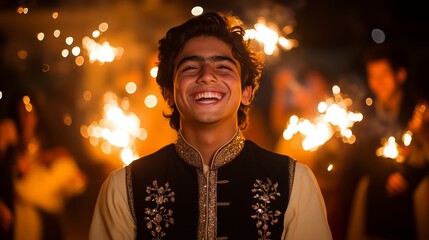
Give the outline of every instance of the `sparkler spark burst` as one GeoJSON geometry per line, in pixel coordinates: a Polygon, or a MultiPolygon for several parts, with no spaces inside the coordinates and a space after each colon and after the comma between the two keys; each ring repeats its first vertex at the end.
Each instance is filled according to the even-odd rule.
{"type": "Polygon", "coordinates": [[[341,94],[339,86],[334,86],[333,91],[334,97],[319,103],[318,108],[319,114],[312,123],[310,120],[293,115],[290,119],[286,128],[283,133],[284,139],[289,140],[296,134],[299,132],[303,137],[302,148],[307,151],[314,151],[329,140],[337,132],[342,138],[344,143],[354,144],[356,138],[351,130],[354,123],[359,122],[363,119],[363,115],[361,113],[348,111],[348,107],[352,104],[352,100],[349,98],[343,98],[341,94]]]}
{"type": "Polygon", "coordinates": [[[127,113],[119,106],[117,96],[111,92],[107,92],[104,96],[104,116],[98,123],[94,122],[89,126],[82,126],[81,131],[82,136],[89,138],[91,144],[95,146],[100,145],[103,152],[109,154],[116,149],[120,153],[122,162],[127,165],[133,161],[133,160],[138,158],[134,144],[137,139],[144,140],[147,138],[147,133],[146,129],[140,127],[140,120],[133,112],[127,113]]]}
{"type": "Polygon", "coordinates": [[[382,147],[378,148],[376,154],[381,157],[394,159],[398,162],[402,162],[402,157],[399,153],[399,145],[400,144],[396,143],[396,139],[392,136],[390,136],[387,140],[385,139],[382,140],[382,147]]]}
{"type": "MultiPolygon", "coordinates": [[[[278,50],[278,46],[287,51],[293,48],[298,46],[298,41],[294,39],[290,39],[283,36],[279,33],[278,26],[272,23],[267,23],[265,19],[261,17],[262,18],[258,18],[257,23],[255,24],[253,29],[246,29],[245,39],[255,39],[259,42],[264,46],[264,51],[266,55],[273,55],[278,50]]],[[[292,28],[292,26],[287,26],[286,30],[292,28]]],[[[292,32],[291,29],[288,33],[292,32]]]]}
{"type": "Polygon", "coordinates": [[[82,41],[83,45],[83,47],[87,50],[89,57],[90,62],[92,63],[96,61],[101,62],[99,63],[112,62],[116,58],[121,57],[123,53],[123,49],[121,48],[115,48],[111,46],[110,45],[108,41],[101,43],[103,44],[98,43],[94,40],[88,37],[84,37],[82,41]]]}
{"type": "Polygon", "coordinates": [[[399,163],[403,163],[407,156],[407,148],[411,145],[413,137],[413,131],[416,133],[420,132],[423,125],[422,125],[425,118],[426,117],[427,103],[422,103],[417,105],[416,106],[411,119],[408,124],[409,129],[405,131],[402,135],[402,142],[397,143],[395,137],[390,136],[386,142],[386,138],[381,140],[382,146],[377,149],[376,152],[377,156],[385,158],[395,159],[394,160],[399,163]]]}

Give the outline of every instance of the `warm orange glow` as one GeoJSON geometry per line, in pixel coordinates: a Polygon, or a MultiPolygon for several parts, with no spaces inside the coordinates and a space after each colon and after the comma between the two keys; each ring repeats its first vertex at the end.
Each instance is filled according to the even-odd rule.
{"type": "Polygon", "coordinates": [[[41,41],[44,39],[44,34],[45,33],[41,32],[37,34],[37,38],[40,42],[41,41]]]}
{"type": "Polygon", "coordinates": [[[107,31],[109,26],[108,25],[106,22],[104,22],[100,24],[98,29],[99,29],[100,32],[104,32],[107,31]]]}
{"type": "Polygon", "coordinates": [[[71,126],[72,124],[72,118],[70,114],[68,113],[64,115],[63,120],[64,124],[68,126],[71,126]]]}
{"type": "Polygon", "coordinates": [[[25,60],[28,56],[28,55],[27,51],[23,50],[19,50],[21,51],[18,51],[18,58],[23,59],[21,60],[25,60]]]}
{"type": "Polygon", "coordinates": [[[55,38],[58,38],[59,37],[61,33],[60,30],[55,30],[53,34],[55,38]]]}
{"type": "Polygon", "coordinates": [[[158,67],[153,67],[150,71],[150,73],[151,77],[156,78],[158,70],[158,67]]]}
{"type": "Polygon", "coordinates": [[[201,15],[204,11],[204,10],[203,8],[199,6],[196,6],[191,9],[191,13],[193,16],[197,16],[201,15]]]}
{"type": "Polygon", "coordinates": [[[156,97],[157,96],[150,94],[152,95],[148,95],[145,99],[145,104],[148,108],[152,108],[156,106],[158,101],[156,97]]]}
{"type": "Polygon", "coordinates": [[[136,92],[137,88],[137,85],[133,82],[129,82],[128,84],[127,82],[125,89],[128,94],[132,94],[136,92]]]}
{"type": "Polygon", "coordinates": [[[71,45],[73,42],[74,41],[73,37],[67,37],[65,41],[67,45],[71,45]]]}
{"type": "Polygon", "coordinates": [[[89,101],[92,99],[92,93],[91,92],[87,90],[87,92],[86,90],[83,94],[83,99],[88,102],[89,101]]]}
{"type": "Polygon", "coordinates": [[[77,66],[82,66],[84,63],[84,58],[82,56],[78,56],[77,58],[76,56],[75,62],[77,66]]]}

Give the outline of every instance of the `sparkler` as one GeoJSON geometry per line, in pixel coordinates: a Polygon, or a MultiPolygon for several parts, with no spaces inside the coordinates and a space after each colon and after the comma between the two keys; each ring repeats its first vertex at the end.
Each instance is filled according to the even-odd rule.
{"type": "Polygon", "coordinates": [[[411,145],[413,137],[413,132],[411,131],[417,132],[422,129],[423,123],[425,119],[425,114],[427,110],[427,104],[423,103],[417,105],[414,110],[413,115],[408,125],[409,129],[405,131],[402,135],[402,142],[397,143],[395,137],[391,136],[386,140],[384,137],[381,142],[382,146],[376,149],[376,155],[384,158],[389,158],[394,160],[399,163],[403,163],[407,156],[407,148],[411,145]]]}
{"type": "Polygon", "coordinates": [[[109,154],[116,150],[120,153],[121,159],[126,166],[134,160],[138,158],[134,144],[137,139],[144,140],[147,138],[147,133],[146,129],[140,127],[140,120],[133,112],[127,113],[119,105],[117,96],[111,92],[107,92],[104,96],[104,116],[98,123],[94,122],[89,126],[83,125],[81,128],[81,135],[89,139],[91,144],[95,146],[100,145],[103,152],[109,154]]]}
{"type": "MultiPolygon", "coordinates": [[[[99,62],[97,63],[103,64],[107,62],[111,62],[122,57],[124,50],[122,47],[115,47],[111,46],[109,42],[105,40],[99,40],[102,33],[106,32],[108,29],[108,23],[104,22],[99,24],[98,28],[92,32],[92,38],[85,36],[82,39],[82,45],[80,46],[77,45],[73,46],[71,45],[75,42],[73,37],[69,36],[65,38],[66,44],[72,49],[63,49],[60,54],[65,58],[71,56],[75,56],[75,64],[79,66],[83,65],[85,61],[83,56],[87,55],[90,63],[99,62]],[[68,54],[71,52],[73,54],[68,54]]],[[[61,29],[57,29],[53,31],[54,38],[59,38],[61,35],[61,29]]],[[[43,41],[45,38],[45,33],[39,32],[36,37],[39,41],[43,41]]],[[[20,14],[25,14],[29,11],[27,8],[19,7],[17,11],[20,14]]],[[[54,20],[58,19],[59,13],[55,12],[51,15],[54,20]]]]}
{"type": "MultiPolygon", "coordinates": [[[[267,22],[265,18],[259,17],[256,24],[254,24],[254,28],[246,29],[244,39],[254,39],[263,45],[265,54],[268,55],[272,55],[278,51],[278,46],[287,51],[293,48],[298,46],[298,41],[294,39],[290,39],[282,36],[277,25],[271,22],[267,22]]],[[[202,14],[205,10],[200,6],[196,6],[191,9],[192,15],[197,16],[202,14]]],[[[294,31],[292,25],[288,25],[283,28],[283,32],[287,35],[294,31]]]]}
{"type": "MultiPolygon", "coordinates": [[[[258,18],[257,23],[255,24],[253,29],[246,29],[245,39],[255,39],[259,42],[264,46],[264,51],[266,55],[273,55],[278,50],[278,46],[287,51],[293,48],[298,46],[298,41],[294,39],[290,39],[285,37],[281,35],[279,29],[278,31],[278,26],[272,23],[268,23],[265,19],[261,17],[262,18],[258,18]]],[[[287,26],[283,29],[288,29],[287,34],[291,33],[293,30],[292,26],[287,26]]]]}
{"type": "Polygon", "coordinates": [[[348,107],[352,104],[352,100],[349,98],[344,98],[341,94],[340,89],[336,84],[332,89],[334,97],[319,103],[318,108],[320,115],[315,118],[313,122],[304,118],[299,118],[295,114],[291,117],[286,128],[283,133],[284,139],[289,140],[296,134],[299,132],[303,137],[302,148],[307,151],[314,151],[329,140],[335,133],[339,133],[343,140],[343,142],[351,144],[355,142],[356,139],[351,130],[352,126],[363,119],[363,115],[361,113],[348,111],[348,107]]]}
{"type": "Polygon", "coordinates": [[[123,52],[123,48],[117,48],[110,46],[109,42],[98,43],[95,40],[88,37],[84,37],[82,41],[83,45],[83,47],[87,50],[89,57],[90,62],[92,63],[96,61],[100,63],[111,62],[115,60],[115,58],[122,56],[123,52]]]}
{"type": "Polygon", "coordinates": [[[404,151],[406,147],[410,146],[412,139],[412,132],[409,130],[402,135],[402,143],[397,143],[395,137],[391,136],[386,140],[387,139],[382,139],[382,146],[377,149],[376,151],[376,155],[380,157],[393,159],[397,162],[402,164],[405,160],[406,156],[405,151],[404,151]]]}

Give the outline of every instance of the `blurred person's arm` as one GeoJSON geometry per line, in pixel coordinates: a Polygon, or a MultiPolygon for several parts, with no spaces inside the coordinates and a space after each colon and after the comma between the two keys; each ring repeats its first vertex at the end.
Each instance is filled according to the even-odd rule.
{"type": "Polygon", "coordinates": [[[399,173],[398,172],[391,174],[388,178],[386,184],[386,189],[388,194],[391,195],[396,195],[405,192],[408,188],[408,184],[404,177],[399,173]]]}
{"type": "Polygon", "coordinates": [[[13,215],[11,211],[2,199],[0,199],[0,232],[7,232],[11,228],[13,220],[13,215]]]}
{"type": "Polygon", "coordinates": [[[18,136],[15,123],[10,119],[2,119],[4,120],[0,120],[0,156],[5,153],[7,148],[10,146],[16,145],[18,141],[18,136]]]}
{"type": "Polygon", "coordinates": [[[401,167],[401,171],[391,174],[388,178],[386,184],[386,189],[389,194],[394,195],[403,193],[410,189],[414,189],[429,172],[429,117],[428,104],[424,103],[417,106],[411,119],[408,125],[408,128],[411,132],[412,136],[412,140],[410,145],[400,149],[401,154],[407,159],[401,167]]]}
{"type": "Polygon", "coordinates": [[[105,240],[110,239],[114,240],[135,239],[136,235],[136,227],[129,207],[125,179],[125,168],[121,168],[110,174],[101,187],[95,207],[89,234],[89,240],[96,240],[101,239],[105,240]]]}
{"type": "Polygon", "coordinates": [[[72,155],[66,150],[61,147],[58,147],[43,151],[39,154],[37,159],[27,160],[25,155],[20,159],[21,165],[20,169],[21,176],[14,181],[14,188],[19,199],[24,201],[52,214],[58,214],[63,211],[68,199],[82,193],[86,188],[86,177],[80,169],[72,155]]]}

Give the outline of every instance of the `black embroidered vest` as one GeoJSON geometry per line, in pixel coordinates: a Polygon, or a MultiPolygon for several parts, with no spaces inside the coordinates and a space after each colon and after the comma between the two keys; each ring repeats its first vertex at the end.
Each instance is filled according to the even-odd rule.
{"type": "Polygon", "coordinates": [[[238,239],[280,239],[283,231],[284,214],[288,205],[295,168],[295,160],[266,150],[247,140],[238,132],[232,140],[218,150],[215,155],[207,175],[204,174],[200,154],[180,136],[175,144],[171,144],[152,154],[135,161],[126,168],[127,185],[130,208],[137,225],[137,239],[238,239]]]}

